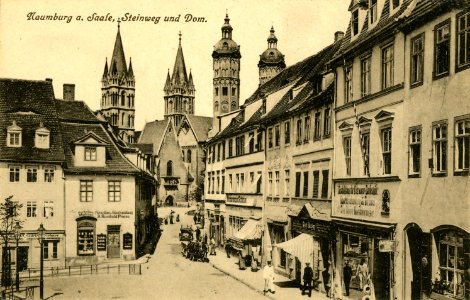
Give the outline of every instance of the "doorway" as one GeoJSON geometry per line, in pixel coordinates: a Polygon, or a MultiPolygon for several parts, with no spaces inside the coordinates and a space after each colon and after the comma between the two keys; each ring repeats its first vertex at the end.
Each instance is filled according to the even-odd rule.
{"type": "Polygon", "coordinates": [[[108,245],[107,246],[107,257],[110,258],[119,258],[120,256],[120,225],[108,225],[107,228],[108,245]]]}
{"type": "Polygon", "coordinates": [[[412,223],[412,226],[407,228],[406,231],[410,256],[408,259],[410,259],[412,270],[411,293],[411,300],[417,300],[422,299],[423,293],[429,294],[431,286],[431,233],[423,233],[420,227],[412,223]]]}
{"type": "Polygon", "coordinates": [[[167,197],[165,201],[165,205],[168,206],[173,206],[174,204],[174,200],[173,195],[172,197],[171,195],[167,197]]]}

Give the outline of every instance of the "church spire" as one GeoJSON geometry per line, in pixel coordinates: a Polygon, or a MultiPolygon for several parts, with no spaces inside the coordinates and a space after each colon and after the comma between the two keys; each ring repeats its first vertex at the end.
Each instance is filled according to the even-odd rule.
{"type": "Polygon", "coordinates": [[[133,77],[134,76],[133,72],[132,63],[131,56],[130,59],[128,71],[127,73],[129,77],[133,77]]]}
{"type": "Polygon", "coordinates": [[[164,89],[165,92],[169,92],[171,88],[171,82],[169,70],[168,68],[167,76],[165,84],[164,89]]]}
{"type": "Polygon", "coordinates": [[[188,80],[186,69],[181,42],[181,32],[179,32],[179,44],[175,61],[173,72],[171,78],[171,83],[175,85],[182,84],[186,84],[188,80]]]}
{"type": "Polygon", "coordinates": [[[108,67],[107,58],[106,58],[104,70],[103,75],[103,76],[101,77],[106,78],[108,74],[108,67]]]}
{"type": "Polygon", "coordinates": [[[120,32],[120,22],[118,22],[118,29],[115,42],[113,53],[110,64],[110,68],[112,72],[116,72],[119,75],[126,75],[127,73],[127,66],[122,42],[120,32]]]}

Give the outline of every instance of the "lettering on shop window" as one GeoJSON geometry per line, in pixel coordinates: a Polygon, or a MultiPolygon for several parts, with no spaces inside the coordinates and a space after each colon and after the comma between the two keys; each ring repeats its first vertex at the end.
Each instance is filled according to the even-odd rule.
{"type": "Polygon", "coordinates": [[[92,211],[79,211],[78,213],[79,217],[88,216],[99,218],[103,218],[122,219],[129,219],[135,213],[132,211],[119,211],[111,210],[113,211],[101,210],[95,210],[94,212],[92,211]]]}
{"type": "Polygon", "coordinates": [[[106,238],[106,234],[98,234],[97,237],[97,251],[106,251],[106,243],[107,239],[106,238]]]}
{"type": "Polygon", "coordinates": [[[126,250],[131,250],[132,248],[132,234],[128,232],[124,234],[123,235],[123,249],[126,250]]]}

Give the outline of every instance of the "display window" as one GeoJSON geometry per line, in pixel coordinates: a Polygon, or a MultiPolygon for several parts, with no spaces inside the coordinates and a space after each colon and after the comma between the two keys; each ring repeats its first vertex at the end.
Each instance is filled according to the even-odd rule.
{"type": "Polygon", "coordinates": [[[96,220],[90,219],[83,220],[77,220],[77,255],[95,255],[95,236],[96,220]]]}

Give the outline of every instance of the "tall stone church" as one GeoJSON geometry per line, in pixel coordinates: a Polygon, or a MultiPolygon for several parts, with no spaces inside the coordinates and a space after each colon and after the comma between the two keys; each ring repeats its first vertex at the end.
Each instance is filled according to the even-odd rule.
{"type": "Polygon", "coordinates": [[[113,51],[109,66],[106,58],[106,60],[102,77],[102,95],[100,109],[99,113],[110,123],[118,136],[126,143],[134,143],[134,135],[135,131],[134,127],[135,115],[135,79],[133,71],[131,59],[129,59],[129,66],[127,64],[120,32],[120,26],[119,24],[113,51]]]}
{"type": "Polygon", "coordinates": [[[187,206],[199,200],[203,192],[204,172],[204,158],[203,145],[207,138],[207,134],[212,125],[212,117],[198,116],[194,115],[196,102],[195,95],[196,90],[191,72],[188,74],[183,53],[181,32],[179,36],[178,47],[172,74],[168,71],[165,83],[163,87],[164,93],[163,101],[164,109],[164,119],[146,123],[138,140],[138,144],[148,144],[157,158],[158,177],[157,196],[157,201],[161,204],[175,206],[187,206]]]}

